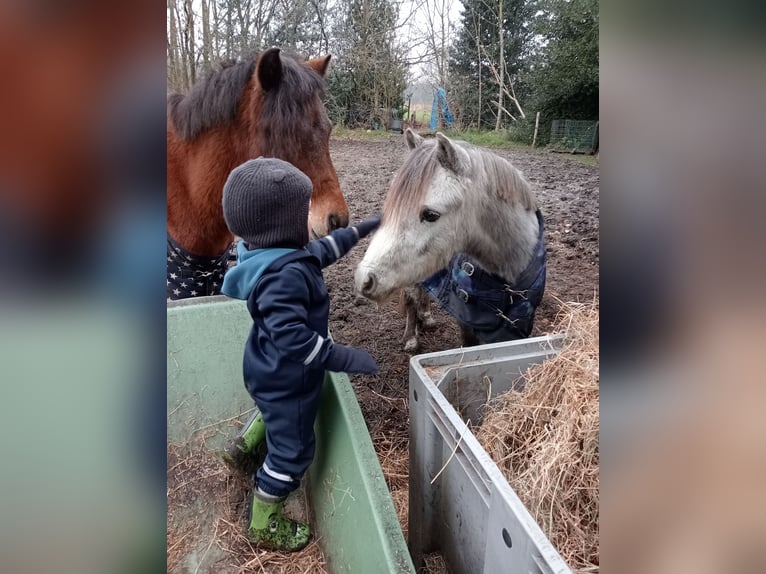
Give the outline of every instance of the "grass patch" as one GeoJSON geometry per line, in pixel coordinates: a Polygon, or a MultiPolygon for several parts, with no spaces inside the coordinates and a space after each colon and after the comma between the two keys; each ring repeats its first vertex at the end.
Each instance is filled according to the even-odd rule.
{"type": "Polygon", "coordinates": [[[583,164],[596,167],[599,166],[599,158],[597,155],[575,154],[571,154],[569,157],[573,160],[583,164]]]}
{"type": "Polygon", "coordinates": [[[347,138],[369,140],[379,140],[386,139],[391,135],[397,135],[396,132],[390,132],[383,130],[350,129],[343,126],[337,125],[333,127],[332,136],[340,138],[347,138]]]}
{"type": "Polygon", "coordinates": [[[455,130],[447,130],[445,133],[451,138],[460,139],[475,145],[484,147],[507,148],[526,150],[534,150],[531,145],[524,143],[510,140],[506,131],[490,131],[468,130],[461,131],[455,130]]]}
{"type": "MultiPolygon", "coordinates": [[[[534,148],[528,144],[508,139],[508,135],[505,131],[449,130],[444,131],[450,138],[462,140],[481,147],[513,149],[523,151],[549,153],[545,147],[538,147],[534,148]]],[[[391,136],[400,134],[381,130],[350,129],[343,126],[335,125],[332,133],[333,137],[375,141],[386,140],[391,136]]],[[[559,154],[573,161],[586,165],[597,167],[600,163],[597,155],[575,154],[559,154]]],[[[428,130],[420,129],[421,134],[426,135],[428,130]]]]}

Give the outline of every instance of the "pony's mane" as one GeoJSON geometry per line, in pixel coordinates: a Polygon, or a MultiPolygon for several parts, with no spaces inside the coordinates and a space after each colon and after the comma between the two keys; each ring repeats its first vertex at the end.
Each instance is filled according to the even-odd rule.
{"type": "Polygon", "coordinates": [[[214,69],[193,85],[188,94],[172,94],[168,99],[168,113],[177,133],[185,140],[192,140],[205,130],[231,122],[236,116],[241,98],[255,68],[258,54],[251,54],[239,60],[228,60],[221,63],[219,69],[214,69]]]}
{"type": "Polygon", "coordinates": [[[520,204],[525,209],[529,211],[536,211],[536,201],[531,186],[520,171],[508,161],[486,150],[467,144],[462,146],[472,159],[473,175],[474,182],[480,186],[494,191],[498,199],[508,202],[512,205],[520,204]]]}
{"type": "MultiPolygon", "coordinates": [[[[425,200],[429,183],[433,177],[439,164],[437,153],[438,142],[434,140],[424,142],[414,149],[393,179],[384,203],[382,214],[385,219],[395,224],[400,221],[408,214],[420,209],[425,200]]],[[[536,203],[529,184],[520,172],[507,161],[491,152],[461,141],[451,140],[453,144],[460,147],[469,157],[466,176],[474,182],[470,189],[484,189],[494,192],[497,199],[513,204],[520,203],[525,210],[536,210],[536,203]]]]}

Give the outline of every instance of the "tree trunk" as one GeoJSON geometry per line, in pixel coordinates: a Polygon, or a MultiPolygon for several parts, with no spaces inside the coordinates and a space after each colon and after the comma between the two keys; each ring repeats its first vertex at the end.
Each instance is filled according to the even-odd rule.
{"type": "Polygon", "coordinates": [[[186,59],[185,65],[187,81],[186,86],[188,88],[196,82],[196,57],[195,44],[194,21],[193,5],[192,0],[185,0],[184,8],[185,14],[185,31],[184,35],[186,59]]]}
{"type": "Polygon", "coordinates": [[[180,88],[178,74],[179,76],[178,33],[175,15],[175,0],[168,0],[167,7],[169,14],[168,37],[168,76],[170,87],[174,89],[180,88]]]}
{"type": "Polygon", "coordinates": [[[482,74],[481,39],[481,26],[479,21],[475,21],[476,27],[477,56],[478,72],[478,107],[477,126],[477,130],[481,130],[482,106],[482,74]]]}
{"type": "Polygon", "coordinates": [[[211,39],[209,4],[209,0],[201,0],[202,22],[202,61],[205,69],[209,69],[210,65],[212,52],[211,39]]]}
{"type": "Polygon", "coordinates": [[[498,109],[495,128],[495,131],[499,131],[501,127],[501,122],[503,106],[505,72],[504,51],[504,36],[503,13],[503,0],[499,0],[498,5],[498,24],[499,46],[499,64],[500,72],[498,92],[498,109]]]}
{"type": "Polygon", "coordinates": [[[229,3],[227,7],[227,20],[226,43],[226,55],[227,59],[232,57],[233,55],[234,32],[233,17],[231,3],[229,3]]]}
{"type": "Polygon", "coordinates": [[[439,70],[441,86],[447,89],[447,38],[449,31],[449,6],[447,2],[443,2],[441,8],[441,44],[440,65],[439,70]]]}
{"type": "Polygon", "coordinates": [[[217,0],[210,0],[211,4],[212,12],[211,41],[212,58],[216,59],[220,58],[220,24],[217,6],[217,0]]]}

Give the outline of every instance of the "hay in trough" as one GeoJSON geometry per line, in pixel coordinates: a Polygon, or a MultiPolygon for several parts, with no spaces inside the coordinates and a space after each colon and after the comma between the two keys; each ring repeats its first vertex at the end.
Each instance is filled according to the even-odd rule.
{"type": "MultiPolygon", "coordinates": [[[[247,528],[251,487],[248,480],[235,474],[200,440],[197,444],[184,446],[169,444],[168,449],[167,494],[168,513],[167,520],[167,565],[169,574],[234,574],[257,573],[282,574],[323,574],[327,572],[325,560],[315,533],[311,543],[302,551],[295,553],[282,553],[259,549],[247,538],[247,528]]],[[[287,512],[295,518],[303,519],[299,501],[287,512]]]]}
{"type": "Polygon", "coordinates": [[[498,397],[487,406],[484,422],[476,434],[479,441],[500,468],[517,494],[570,567],[579,572],[599,572],[599,362],[598,311],[596,305],[564,304],[556,321],[555,332],[567,332],[566,341],[559,355],[526,370],[524,392],[510,391],[498,397]]]}

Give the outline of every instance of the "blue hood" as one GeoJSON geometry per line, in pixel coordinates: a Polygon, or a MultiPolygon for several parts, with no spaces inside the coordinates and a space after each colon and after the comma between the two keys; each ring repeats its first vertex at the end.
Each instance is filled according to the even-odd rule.
{"type": "Polygon", "coordinates": [[[236,299],[247,300],[252,292],[258,280],[271,264],[277,259],[287,254],[295,252],[297,249],[281,248],[268,248],[249,250],[245,247],[244,241],[239,241],[237,245],[237,265],[226,272],[221,290],[224,295],[236,299]]]}

